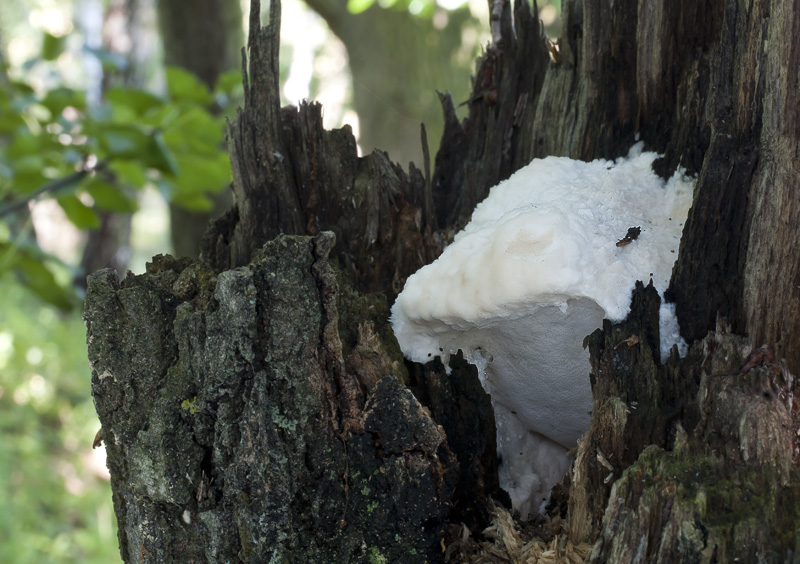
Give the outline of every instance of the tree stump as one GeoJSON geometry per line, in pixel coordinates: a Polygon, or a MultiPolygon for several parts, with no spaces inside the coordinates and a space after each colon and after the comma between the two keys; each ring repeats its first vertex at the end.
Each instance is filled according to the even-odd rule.
{"type": "Polygon", "coordinates": [[[200,561],[215,562],[438,562],[446,558],[446,525],[468,522],[477,537],[490,512],[487,499],[498,498],[491,407],[468,366],[446,378],[440,365],[405,365],[388,326],[388,307],[408,276],[437,255],[491,187],[537,156],[560,155],[587,160],[623,156],[637,139],[663,155],[656,172],[668,177],[680,166],[699,177],[668,296],[675,301],[682,330],[692,346],[686,359],[674,355],[662,366],[658,353],[658,297],[651,288],[636,287],[628,319],[590,335],[594,405],[591,427],[580,443],[569,492],[567,519],[572,540],[593,543],[592,562],[670,562],[793,561],[798,555],[798,415],[793,399],[800,362],[799,226],[800,50],[800,5],[775,0],[653,3],[635,0],[564,2],[564,34],[552,60],[535,13],[525,1],[492,0],[492,42],[478,64],[467,119],[459,122],[451,98],[441,95],[447,124],[434,171],[402,170],[380,151],[359,159],[350,130],[323,131],[317,104],[280,110],[278,92],[279,3],[274,0],[267,28],[260,27],[258,1],[251,6],[249,64],[243,64],[246,104],[229,125],[235,207],[205,234],[201,263],[157,257],[146,274],[120,282],[107,270],[89,280],[86,308],[93,391],[107,446],[122,554],[126,562],[200,561]],[[617,346],[633,334],[636,346],[617,346]]]}

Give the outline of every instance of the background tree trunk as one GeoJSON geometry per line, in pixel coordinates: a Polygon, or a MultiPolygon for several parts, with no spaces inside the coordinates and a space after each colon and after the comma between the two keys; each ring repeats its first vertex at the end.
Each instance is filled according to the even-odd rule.
{"type": "MultiPolygon", "coordinates": [[[[157,0],[159,27],[164,44],[165,64],[183,68],[195,74],[202,83],[213,90],[220,74],[237,67],[239,60],[239,52],[244,40],[242,25],[243,18],[239,0],[203,0],[188,2],[177,0],[157,0]]],[[[174,250],[177,256],[197,257],[199,253],[199,242],[210,221],[218,217],[228,209],[232,202],[229,189],[210,196],[214,207],[208,212],[192,211],[170,202],[170,232],[174,250]]],[[[208,186],[209,190],[217,190],[218,186],[208,186]]]]}
{"type": "Polygon", "coordinates": [[[307,4],[324,18],[331,29],[344,43],[353,82],[353,106],[359,117],[359,143],[366,153],[378,149],[388,152],[394,161],[406,166],[410,161],[422,163],[422,153],[419,137],[419,124],[424,121],[429,131],[434,152],[442,135],[443,124],[435,90],[451,91],[460,102],[468,97],[470,64],[459,53],[462,48],[462,35],[465,25],[476,25],[467,6],[446,12],[447,25],[438,29],[432,17],[418,17],[399,7],[386,9],[375,4],[361,14],[350,14],[346,0],[306,0],[307,4]]]}
{"type": "Polygon", "coordinates": [[[228,128],[236,204],[204,237],[201,263],[158,259],[145,275],[118,284],[108,270],[91,277],[86,308],[94,395],[109,455],[122,552],[126,560],[266,561],[275,556],[294,561],[417,562],[441,560],[447,522],[467,521],[478,531],[487,513],[457,497],[461,491],[481,500],[498,495],[490,405],[475,389],[476,374],[465,365],[446,378],[438,364],[404,366],[388,327],[386,304],[367,291],[396,295],[408,275],[433,258],[493,185],[536,157],[553,154],[585,159],[624,156],[637,137],[664,155],[656,168],[667,177],[680,165],[699,177],[670,291],[686,335],[695,342],[686,358],[660,363],[658,352],[658,297],[652,288],[636,287],[628,319],[589,336],[594,400],[591,427],[580,443],[569,492],[569,528],[572,540],[593,542],[593,562],[663,562],[790,561],[799,550],[798,412],[795,404],[800,298],[797,210],[800,48],[788,39],[800,32],[800,4],[772,1],[699,3],[683,1],[657,6],[643,0],[565,3],[560,56],[552,63],[530,4],[494,4],[493,43],[479,62],[467,121],[458,123],[450,97],[444,96],[445,132],[432,177],[412,166],[407,174],[379,151],[359,160],[349,130],[322,131],[319,105],[280,110],[278,92],[278,2],[272,2],[269,27],[260,27],[258,2],[253,2],[245,105],[228,128]],[[632,334],[640,338],[635,347],[616,346],[632,334]],[[408,381],[429,410],[399,384],[408,381]],[[773,348],[747,353],[764,341],[773,348]]]}
{"type": "MultiPolygon", "coordinates": [[[[151,40],[145,32],[148,16],[152,11],[152,5],[140,0],[116,0],[109,3],[104,12],[102,30],[84,30],[85,34],[98,42],[97,46],[122,57],[126,62],[125,68],[116,72],[103,72],[101,83],[90,86],[98,89],[101,96],[114,86],[122,85],[132,88],[144,88],[147,80],[144,64],[152,52],[151,40]],[[93,32],[99,32],[101,37],[92,37],[93,32]]],[[[132,222],[132,215],[127,213],[104,212],[98,213],[100,224],[98,228],[87,232],[86,241],[81,257],[79,270],[73,282],[85,290],[87,275],[101,268],[109,268],[126,273],[131,253],[130,243],[132,222]]],[[[132,186],[119,188],[133,191],[132,186]]]]}

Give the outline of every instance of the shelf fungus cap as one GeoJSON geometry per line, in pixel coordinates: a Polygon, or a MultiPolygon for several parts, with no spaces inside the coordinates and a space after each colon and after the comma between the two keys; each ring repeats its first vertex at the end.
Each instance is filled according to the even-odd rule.
{"type": "Polygon", "coordinates": [[[511,495],[514,506],[522,512],[535,511],[554,483],[559,482],[571,463],[565,454],[588,427],[592,403],[587,352],[582,347],[583,338],[601,325],[603,319],[622,320],[628,313],[631,293],[636,280],[652,281],[660,293],[666,289],[677,254],[683,225],[692,201],[694,182],[679,172],[666,182],[651,170],[656,153],[644,153],[635,145],[627,159],[585,162],[555,157],[535,160],[495,187],[475,209],[471,221],[437,260],[410,276],[392,308],[392,328],[407,359],[424,363],[440,356],[446,366],[450,355],[461,349],[468,360],[477,365],[484,388],[491,394],[498,427],[498,449],[502,457],[501,484],[511,495]]]}

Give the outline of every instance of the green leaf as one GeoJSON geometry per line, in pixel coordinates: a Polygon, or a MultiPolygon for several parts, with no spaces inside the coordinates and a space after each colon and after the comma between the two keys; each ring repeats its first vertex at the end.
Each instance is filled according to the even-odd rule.
{"type": "Polygon", "coordinates": [[[348,0],[347,7],[348,11],[352,14],[357,14],[361,13],[365,11],[374,4],[374,0],[348,0]]]}
{"type": "Polygon", "coordinates": [[[97,178],[94,178],[88,182],[85,188],[87,192],[93,199],[96,207],[104,210],[125,213],[131,213],[137,210],[138,206],[136,200],[126,195],[123,189],[114,186],[97,178]]]}
{"type": "Polygon", "coordinates": [[[21,129],[16,132],[11,143],[7,146],[6,153],[7,157],[12,160],[31,155],[38,155],[42,152],[40,144],[41,138],[32,134],[28,129],[21,129]]]}
{"type": "Polygon", "coordinates": [[[150,137],[133,125],[129,125],[115,124],[102,127],[99,131],[99,136],[102,148],[110,157],[125,158],[134,158],[144,156],[147,152],[151,142],[150,137]]]}
{"type": "Polygon", "coordinates": [[[208,105],[212,102],[212,98],[208,88],[193,74],[186,70],[176,67],[167,67],[166,71],[167,85],[169,94],[172,100],[178,102],[188,102],[203,105],[208,105]]]}
{"type": "Polygon", "coordinates": [[[80,110],[86,108],[86,100],[83,92],[76,91],[65,87],[58,87],[48,91],[41,104],[49,109],[53,117],[60,115],[65,108],[70,106],[80,110]]]}
{"type": "Polygon", "coordinates": [[[106,99],[113,104],[129,106],[137,115],[142,115],[154,108],[160,107],[165,103],[162,99],[148,92],[142,90],[117,87],[109,90],[106,94],[106,99]]]}
{"type": "Polygon", "coordinates": [[[139,117],[134,109],[129,106],[122,104],[117,104],[113,103],[106,103],[105,105],[110,108],[110,119],[106,121],[111,123],[128,125],[132,124],[136,124],[141,127],[139,117]]]}
{"type": "Polygon", "coordinates": [[[10,133],[20,128],[24,128],[25,122],[21,115],[7,107],[2,107],[0,110],[0,133],[10,133]]]}
{"type": "Polygon", "coordinates": [[[213,202],[206,194],[201,187],[197,187],[189,189],[185,186],[181,187],[173,180],[165,178],[159,178],[156,183],[163,197],[168,201],[191,211],[200,212],[210,211],[213,207],[213,202]]]}
{"type": "Polygon", "coordinates": [[[143,188],[148,181],[146,172],[141,164],[137,161],[123,160],[114,160],[109,167],[113,170],[118,180],[121,184],[130,186],[138,189],[143,188]]]}
{"type": "Polygon", "coordinates": [[[64,310],[70,310],[77,304],[76,295],[71,287],[65,287],[59,284],[52,270],[48,268],[47,263],[51,257],[34,244],[26,243],[19,244],[5,241],[0,243],[0,276],[8,271],[15,271],[26,288],[32,291],[44,300],[64,310]]]}
{"type": "Polygon", "coordinates": [[[186,209],[193,211],[208,211],[213,208],[213,203],[203,192],[195,191],[181,191],[181,188],[172,180],[163,177],[156,180],[155,182],[161,194],[168,202],[176,204],[186,209]]]}
{"type": "Polygon", "coordinates": [[[57,201],[64,211],[68,219],[79,229],[97,229],[100,225],[100,220],[94,211],[85,205],[74,195],[65,195],[57,198],[57,201]]]}
{"type": "Polygon", "coordinates": [[[27,83],[23,81],[11,80],[9,84],[15,94],[19,97],[23,97],[35,94],[34,89],[27,83]]]}
{"type": "Polygon", "coordinates": [[[75,295],[67,289],[59,285],[54,275],[43,263],[28,256],[22,255],[17,259],[18,272],[27,287],[44,300],[63,310],[71,310],[75,304],[75,295]]]}
{"type": "Polygon", "coordinates": [[[216,92],[230,96],[240,94],[243,88],[243,84],[242,73],[240,69],[234,69],[221,74],[218,78],[215,89],[216,92]]]}
{"type": "Polygon", "coordinates": [[[49,180],[43,176],[39,170],[35,171],[20,173],[22,172],[15,171],[12,182],[13,184],[13,191],[19,194],[28,194],[45,184],[49,180]]]}
{"type": "Polygon", "coordinates": [[[34,173],[40,173],[45,163],[43,156],[40,154],[27,154],[14,158],[11,162],[15,175],[24,175],[34,173]]]}
{"type": "Polygon", "coordinates": [[[150,138],[150,142],[147,153],[143,161],[146,165],[176,176],[181,175],[181,168],[165,140],[163,135],[160,131],[156,131],[150,138]]]}
{"type": "Polygon", "coordinates": [[[202,193],[194,193],[192,194],[179,194],[172,198],[172,203],[191,211],[198,212],[207,212],[213,209],[213,203],[211,199],[202,193]]]}
{"type": "Polygon", "coordinates": [[[229,158],[226,153],[220,152],[216,157],[187,154],[175,156],[181,169],[181,174],[172,179],[178,188],[177,197],[191,194],[204,193],[213,193],[221,191],[230,183],[232,178],[229,158]]]}
{"type": "Polygon", "coordinates": [[[140,123],[147,126],[164,129],[169,126],[174,119],[181,114],[181,109],[173,103],[165,103],[162,107],[151,109],[147,114],[141,117],[140,123]]]}
{"type": "Polygon", "coordinates": [[[64,47],[66,36],[56,36],[45,32],[43,36],[42,47],[42,57],[44,60],[51,61],[55,60],[62,52],[64,47]]]}
{"type": "MultiPolygon", "coordinates": [[[[11,180],[13,191],[19,194],[27,194],[44,187],[48,184],[55,181],[53,177],[44,175],[42,167],[37,168],[36,165],[40,161],[41,155],[29,155],[29,156],[11,161],[16,167],[13,172],[13,176],[11,180]],[[19,165],[24,165],[25,170],[19,165]]],[[[58,195],[64,195],[73,194],[84,182],[84,178],[79,177],[71,180],[60,185],[56,191],[58,195]]],[[[62,170],[58,171],[62,176],[60,180],[63,182],[65,177],[75,172],[72,170],[62,170]]],[[[55,192],[50,192],[50,195],[55,195],[55,192]]],[[[55,171],[49,170],[51,174],[55,171]]]]}
{"type": "Polygon", "coordinates": [[[219,152],[223,137],[222,123],[213,117],[206,111],[198,106],[187,111],[172,121],[164,131],[164,137],[166,142],[172,150],[176,152],[213,154],[219,152]]]}

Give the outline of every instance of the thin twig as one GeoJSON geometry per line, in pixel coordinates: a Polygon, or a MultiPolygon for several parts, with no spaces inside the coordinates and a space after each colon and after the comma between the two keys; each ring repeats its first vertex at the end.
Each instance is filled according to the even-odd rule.
{"type": "Polygon", "coordinates": [[[63,188],[79,181],[91,173],[100,171],[106,167],[107,163],[104,161],[91,168],[85,168],[70,175],[50,182],[44,185],[33,192],[5,207],[0,209],[0,217],[10,214],[28,205],[28,203],[49,192],[55,192],[63,188]]]}
{"type": "Polygon", "coordinates": [[[420,123],[421,129],[421,138],[423,157],[423,164],[425,180],[425,186],[422,205],[424,214],[425,224],[432,231],[436,229],[433,206],[431,175],[431,161],[429,148],[426,128],[424,123],[420,123]]]}

